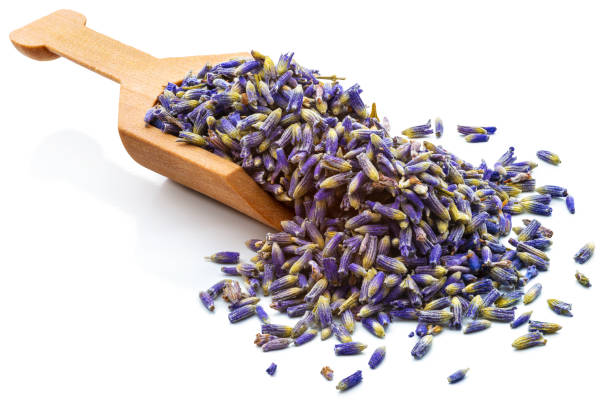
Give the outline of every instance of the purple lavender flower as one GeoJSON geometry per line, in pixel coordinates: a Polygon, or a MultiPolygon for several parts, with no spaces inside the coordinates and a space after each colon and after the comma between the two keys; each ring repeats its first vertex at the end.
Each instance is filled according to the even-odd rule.
{"type": "Polygon", "coordinates": [[[277,367],[278,366],[274,363],[270,363],[272,364],[266,369],[266,372],[271,376],[273,376],[275,374],[277,367]]]}
{"type": "Polygon", "coordinates": [[[381,364],[385,357],[386,353],[386,347],[382,346],[376,349],[373,353],[368,363],[368,364],[372,370],[376,368],[381,364]]]}
{"type": "Polygon", "coordinates": [[[266,343],[262,346],[262,351],[266,352],[284,349],[290,346],[293,341],[292,339],[286,338],[277,338],[272,340],[271,340],[266,343]]]}
{"type": "Polygon", "coordinates": [[[362,373],[360,369],[353,374],[347,377],[342,380],[337,384],[336,388],[341,391],[345,391],[361,383],[362,379],[362,373]]]}
{"type": "Polygon", "coordinates": [[[368,345],[358,342],[348,342],[346,343],[342,343],[335,345],[334,350],[336,355],[353,355],[361,353],[368,345]]]}
{"type": "Polygon", "coordinates": [[[203,291],[199,293],[199,297],[202,303],[208,310],[213,311],[214,311],[215,308],[214,301],[213,297],[207,292],[203,291]]]}
{"type": "Polygon", "coordinates": [[[237,252],[223,251],[225,252],[219,252],[205,258],[213,262],[221,264],[237,264],[239,260],[240,254],[237,252]]]}
{"type": "Polygon", "coordinates": [[[595,247],[595,243],[588,243],[582,247],[574,256],[574,260],[579,264],[583,264],[589,260],[592,256],[594,252],[595,247]]]}
{"type": "Polygon", "coordinates": [[[529,311],[524,313],[519,316],[513,321],[510,324],[511,328],[516,328],[524,324],[529,321],[530,317],[531,317],[532,311],[529,311]]]}
{"type": "Polygon", "coordinates": [[[421,337],[418,340],[411,352],[411,354],[416,360],[423,358],[430,348],[433,341],[433,335],[428,334],[421,337]]]}
{"type": "Polygon", "coordinates": [[[453,384],[462,380],[465,378],[466,374],[469,370],[469,368],[465,369],[459,370],[450,375],[447,379],[449,383],[449,384],[453,384]]]}

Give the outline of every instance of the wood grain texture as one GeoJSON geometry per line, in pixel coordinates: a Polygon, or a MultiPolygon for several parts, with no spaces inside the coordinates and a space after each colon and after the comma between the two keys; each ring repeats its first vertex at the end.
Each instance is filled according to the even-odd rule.
{"type": "Polygon", "coordinates": [[[123,145],[134,160],[144,166],[177,182],[215,199],[275,229],[280,229],[280,221],[292,218],[293,213],[259,187],[241,167],[198,147],[176,143],[175,137],[163,133],[156,128],[145,126],[143,119],[146,111],[151,107],[167,82],[179,82],[187,71],[199,69],[207,62],[214,64],[235,57],[249,57],[249,53],[236,53],[159,59],[87,28],[85,16],[70,10],[59,10],[11,33],[10,38],[15,47],[23,54],[36,60],[51,60],[61,56],[121,84],[118,129],[123,145]]]}

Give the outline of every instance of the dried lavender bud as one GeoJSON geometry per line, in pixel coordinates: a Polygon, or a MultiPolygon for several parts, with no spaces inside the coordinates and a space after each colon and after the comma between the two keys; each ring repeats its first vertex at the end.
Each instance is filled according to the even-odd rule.
{"type": "Polygon", "coordinates": [[[591,285],[590,281],[587,276],[577,271],[575,274],[575,277],[578,283],[579,283],[583,286],[588,288],[592,286],[591,285]]]}
{"type": "Polygon", "coordinates": [[[470,134],[465,136],[464,140],[469,143],[481,143],[486,142],[490,139],[488,134],[470,134]]]}
{"type": "Polygon", "coordinates": [[[432,324],[439,324],[444,325],[448,324],[453,317],[453,313],[443,310],[432,310],[428,311],[418,311],[418,318],[419,322],[423,323],[432,324]]]}
{"type": "Polygon", "coordinates": [[[463,135],[476,134],[493,134],[497,131],[496,127],[479,127],[467,126],[457,125],[457,129],[459,133],[463,135]]]}
{"type": "Polygon", "coordinates": [[[391,309],[390,313],[393,318],[398,318],[404,320],[418,320],[418,313],[417,309],[409,308],[402,308],[404,309],[392,310],[391,309]]]}
{"type": "Polygon", "coordinates": [[[213,311],[214,311],[215,307],[213,297],[207,292],[203,291],[199,293],[199,297],[202,303],[208,310],[213,311]]]}
{"type": "Polygon", "coordinates": [[[531,332],[539,332],[543,334],[551,334],[555,333],[563,327],[560,324],[545,322],[530,320],[529,322],[529,326],[528,330],[531,332]]]}
{"type": "Polygon", "coordinates": [[[277,337],[286,338],[290,337],[292,332],[292,327],[284,325],[272,324],[263,324],[261,327],[261,334],[269,334],[273,335],[277,337]]]}
{"type": "Polygon", "coordinates": [[[428,334],[428,327],[427,323],[421,322],[420,321],[417,325],[415,332],[418,337],[422,337],[428,334]]]}
{"type": "Polygon", "coordinates": [[[213,299],[217,299],[218,295],[222,293],[226,285],[229,281],[230,280],[223,280],[218,282],[212,286],[208,289],[206,291],[213,299]]]}
{"type": "Polygon", "coordinates": [[[323,377],[329,381],[332,381],[333,379],[333,372],[334,372],[330,367],[326,366],[325,366],[321,369],[321,373],[323,377]]]}
{"type": "Polygon", "coordinates": [[[361,383],[362,379],[362,373],[360,369],[353,374],[347,377],[342,380],[337,384],[336,388],[341,391],[345,391],[361,383]]]}
{"type": "Polygon", "coordinates": [[[519,316],[513,321],[510,324],[511,328],[516,328],[520,326],[529,321],[530,317],[531,317],[532,311],[529,311],[524,313],[519,316]]]}
{"type": "Polygon", "coordinates": [[[435,134],[437,138],[440,138],[443,134],[443,123],[441,119],[436,117],[434,126],[435,128],[435,134]]]}
{"type": "Polygon", "coordinates": [[[358,342],[349,342],[347,343],[343,343],[335,345],[334,350],[336,355],[353,355],[361,353],[368,345],[358,342]]]}
{"type": "Polygon", "coordinates": [[[548,299],[547,302],[551,310],[557,314],[572,317],[573,315],[571,312],[572,306],[571,304],[555,299],[548,299]]]}
{"type": "Polygon", "coordinates": [[[571,214],[574,214],[575,212],[575,204],[574,197],[570,195],[568,195],[565,202],[568,210],[571,214]]]}
{"type": "Polygon", "coordinates": [[[433,335],[427,335],[420,337],[411,352],[411,355],[416,359],[421,359],[429,350],[431,346],[433,339],[433,335]]]}
{"type": "Polygon", "coordinates": [[[589,260],[592,256],[594,252],[595,247],[595,243],[588,243],[580,249],[574,256],[574,260],[579,264],[583,264],[589,260]]]}
{"type": "MultiPolygon", "coordinates": [[[[479,280],[468,285],[463,288],[462,292],[466,294],[485,294],[490,292],[493,288],[493,283],[491,279],[482,279],[484,280],[479,280]]],[[[479,265],[478,269],[481,267],[479,265]]],[[[472,257],[476,257],[475,255],[472,257]]]]}
{"type": "Polygon", "coordinates": [[[266,324],[270,324],[270,319],[268,315],[263,307],[259,305],[257,305],[255,309],[256,314],[262,323],[266,324]]]}
{"type": "Polygon", "coordinates": [[[234,280],[227,280],[223,289],[223,298],[228,301],[231,305],[238,303],[244,296],[241,290],[240,286],[238,282],[234,280]]]}
{"type": "Polygon", "coordinates": [[[464,334],[468,334],[484,330],[490,327],[491,326],[491,322],[487,320],[481,319],[483,320],[475,320],[467,323],[464,330],[464,334]]]}
{"type": "Polygon", "coordinates": [[[469,368],[465,369],[459,370],[447,377],[449,384],[453,384],[462,380],[465,378],[466,374],[469,370],[469,368]]]}
{"type": "Polygon", "coordinates": [[[548,216],[552,214],[552,208],[549,206],[539,202],[533,201],[527,201],[529,202],[524,202],[520,204],[524,210],[530,213],[538,215],[548,216]]]}
{"type": "Polygon", "coordinates": [[[224,266],[222,268],[221,266],[221,271],[230,276],[241,276],[236,267],[232,267],[224,266]]]}
{"type": "Polygon", "coordinates": [[[235,323],[250,317],[254,315],[256,307],[255,305],[246,305],[237,309],[236,309],[229,313],[228,318],[231,323],[235,323]]]}
{"type": "Polygon", "coordinates": [[[526,305],[532,302],[541,294],[542,288],[542,284],[538,283],[535,283],[531,288],[527,290],[523,298],[523,303],[526,305]]]}
{"type": "Polygon", "coordinates": [[[313,329],[309,329],[304,332],[304,333],[297,337],[294,341],[295,346],[300,346],[312,340],[317,336],[318,332],[317,330],[313,329]]]}
{"type": "Polygon", "coordinates": [[[552,164],[557,165],[561,163],[559,156],[549,151],[543,150],[539,150],[536,154],[539,159],[550,164],[552,164]]]}
{"type": "Polygon", "coordinates": [[[376,320],[372,318],[365,318],[361,321],[364,328],[374,335],[380,338],[384,338],[385,336],[385,331],[383,326],[376,320]]]}
{"type": "Polygon", "coordinates": [[[501,322],[510,322],[514,320],[515,311],[513,308],[509,309],[506,309],[494,307],[484,307],[480,310],[480,314],[484,319],[501,322]]]}
{"type": "Polygon", "coordinates": [[[512,346],[519,350],[527,349],[528,348],[541,345],[546,345],[547,341],[543,336],[541,332],[537,331],[535,332],[531,332],[520,337],[515,340],[512,344],[512,346]]]}
{"type": "Polygon", "coordinates": [[[248,305],[255,305],[261,300],[257,297],[246,297],[244,298],[243,298],[237,302],[229,305],[229,309],[231,310],[235,310],[248,305]]]}
{"type": "Polygon", "coordinates": [[[259,347],[261,347],[266,343],[278,337],[270,335],[269,334],[265,334],[257,333],[256,336],[254,343],[255,344],[259,347]]]}
{"type": "Polygon", "coordinates": [[[270,363],[272,364],[266,369],[266,372],[271,376],[273,376],[275,374],[277,367],[278,366],[274,363],[270,363]]]}
{"type": "Polygon", "coordinates": [[[287,348],[293,341],[292,339],[286,338],[277,338],[271,340],[267,342],[262,346],[262,350],[265,352],[279,350],[287,348]]]}
{"type": "Polygon", "coordinates": [[[221,264],[237,264],[239,260],[240,254],[237,252],[224,251],[222,252],[218,252],[212,255],[205,258],[213,262],[221,264]]]}
{"type": "Polygon", "coordinates": [[[402,134],[410,138],[418,138],[425,137],[433,133],[433,131],[431,128],[431,120],[423,125],[414,126],[406,129],[402,131],[402,134]]]}
{"type": "Polygon", "coordinates": [[[347,343],[352,342],[352,339],[350,334],[346,328],[344,326],[337,322],[333,322],[331,326],[332,332],[341,343],[347,343]]]}
{"type": "Polygon", "coordinates": [[[484,305],[484,301],[481,295],[476,295],[471,300],[465,313],[465,318],[470,319],[475,319],[479,316],[480,310],[483,306],[484,305]]]}
{"type": "Polygon", "coordinates": [[[502,296],[495,301],[495,306],[502,308],[510,307],[520,302],[520,301],[523,296],[523,290],[516,290],[502,294],[502,296]]]}
{"type": "Polygon", "coordinates": [[[368,363],[368,364],[372,370],[373,369],[377,368],[384,359],[386,354],[386,347],[382,346],[376,349],[373,353],[368,363]]]}
{"type": "Polygon", "coordinates": [[[564,188],[559,186],[551,185],[545,185],[536,188],[536,192],[540,193],[541,194],[547,194],[552,196],[553,197],[563,197],[567,196],[567,189],[564,188]]]}

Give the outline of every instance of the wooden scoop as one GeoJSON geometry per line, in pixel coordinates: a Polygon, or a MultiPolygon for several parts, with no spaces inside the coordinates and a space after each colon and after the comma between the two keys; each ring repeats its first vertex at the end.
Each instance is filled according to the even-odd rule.
{"type": "Polygon", "coordinates": [[[62,56],[121,84],[120,91],[118,130],[125,149],[136,162],[179,183],[215,199],[275,229],[280,229],[280,222],[294,216],[289,210],[260,188],[240,166],[198,147],[176,142],[176,138],[150,126],[145,126],[144,117],[146,111],[155,104],[156,99],[167,83],[181,81],[186,71],[200,69],[208,62],[215,64],[234,57],[250,57],[249,53],[240,53],[159,59],[105,36],[85,27],[86,17],[72,10],[59,10],[11,33],[10,38],[15,47],[23,54],[36,60],[51,60],[62,56]]]}

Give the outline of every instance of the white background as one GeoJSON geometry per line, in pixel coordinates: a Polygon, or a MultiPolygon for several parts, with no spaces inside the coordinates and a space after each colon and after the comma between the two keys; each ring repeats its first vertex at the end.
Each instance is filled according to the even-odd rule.
{"type": "MultiPolygon", "coordinates": [[[[609,258],[610,198],[610,110],[611,106],[610,13],[604,1],[420,2],[270,2],[145,2],[19,1],[3,11],[1,18],[2,119],[0,232],[0,407],[62,406],[67,407],[101,407],[292,406],[470,406],[553,406],[607,400],[610,375],[610,289],[612,283],[609,258]],[[543,347],[516,353],[509,344],[526,330],[498,324],[486,332],[468,336],[448,331],[435,338],[431,353],[421,361],[411,359],[413,323],[392,324],[387,335],[387,360],[374,372],[365,365],[371,351],[382,342],[360,328],[353,337],[371,345],[363,356],[338,358],[333,355],[333,339],[275,353],[263,353],[252,344],[259,323],[254,319],[230,326],[222,303],[212,315],[201,307],[196,293],[222,278],[219,268],[202,257],[218,250],[241,249],[244,260],[251,256],[242,244],[246,239],[263,236],[267,228],[213,201],[138,166],[122,148],[116,129],[119,86],[66,60],[39,62],[24,58],[9,43],[7,33],[59,8],[72,8],[88,16],[87,26],[159,57],[258,50],[277,58],[282,51],[295,50],[297,61],[326,73],[342,74],[362,85],[367,102],[377,101],[379,112],[388,116],[395,131],[440,115],[449,129],[440,143],[470,161],[494,160],[512,144],[521,160],[534,159],[537,149],[551,149],[564,160],[558,168],[542,163],[534,172],[539,184],[564,184],[576,198],[577,215],[571,216],[561,202],[555,202],[553,216],[543,222],[555,231],[550,270],[537,278],[545,286],[541,298],[531,306],[537,319],[559,322],[565,327],[543,347]],[[451,130],[456,124],[495,125],[500,129],[488,144],[468,145],[451,130]],[[588,240],[597,242],[596,256],[580,269],[592,279],[593,287],[587,290],[575,283],[573,253],[588,240]],[[364,370],[364,384],[341,396],[335,389],[336,381],[358,369],[364,370]],[[575,318],[555,316],[544,303],[551,296],[574,303],[575,318]],[[446,376],[461,367],[472,367],[465,381],[455,386],[446,385],[446,376]],[[328,384],[318,372],[324,364],[336,370],[336,380],[328,384]],[[264,371],[272,360],[279,365],[275,378],[264,371]]],[[[287,321],[272,314],[276,323],[287,321]]]]}

